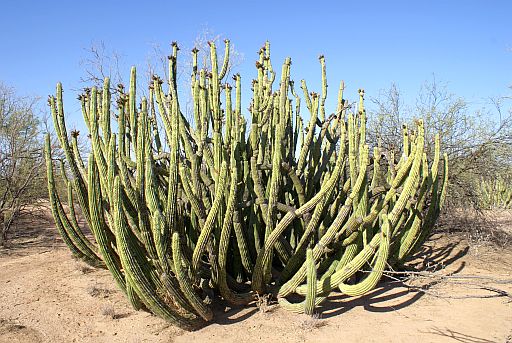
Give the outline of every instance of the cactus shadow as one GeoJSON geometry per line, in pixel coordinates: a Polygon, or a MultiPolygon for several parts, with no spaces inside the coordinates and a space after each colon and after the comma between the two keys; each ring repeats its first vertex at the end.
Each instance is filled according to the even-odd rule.
{"type": "MultiPolygon", "coordinates": [[[[389,277],[383,279],[376,289],[369,293],[361,297],[355,298],[347,296],[339,292],[330,296],[318,309],[324,319],[343,314],[357,307],[361,307],[370,312],[390,312],[400,310],[413,304],[423,297],[428,291],[432,287],[440,282],[440,280],[434,279],[423,285],[419,288],[411,288],[405,284],[406,279],[402,279],[395,277],[389,277]]],[[[410,258],[404,269],[411,271],[423,271],[434,272],[445,268],[452,275],[458,274],[465,268],[466,264],[464,261],[459,261],[468,253],[469,247],[461,240],[447,240],[441,237],[434,237],[418,252],[410,258]],[[461,262],[457,265],[453,265],[457,262],[461,262]]]]}
{"type": "Polygon", "coordinates": [[[435,235],[429,240],[428,244],[424,245],[421,249],[409,258],[406,265],[406,269],[419,271],[423,270],[434,271],[447,268],[465,256],[469,250],[469,246],[460,238],[452,238],[447,242],[443,235],[435,235]]]}
{"type": "Polygon", "coordinates": [[[352,298],[339,293],[329,297],[327,301],[318,308],[318,312],[322,313],[322,318],[329,318],[344,314],[358,307],[361,307],[370,312],[377,312],[382,313],[396,311],[404,308],[413,304],[421,298],[426,293],[422,292],[411,291],[408,289],[389,282],[381,284],[378,288],[364,296],[356,298],[352,298]]]}
{"type": "Polygon", "coordinates": [[[117,314],[117,312],[114,316],[114,319],[119,320],[117,319],[122,319],[127,318],[133,315],[133,312],[123,312],[125,313],[121,313],[117,314]]]}
{"type": "Polygon", "coordinates": [[[222,303],[220,303],[213,308],[214,314],[214,320],[211,324],[225,325],[229,325],[244,321],[252,316],[260,310],[255,305],[243,306],[235,306],[229,305],[222,303]]]}

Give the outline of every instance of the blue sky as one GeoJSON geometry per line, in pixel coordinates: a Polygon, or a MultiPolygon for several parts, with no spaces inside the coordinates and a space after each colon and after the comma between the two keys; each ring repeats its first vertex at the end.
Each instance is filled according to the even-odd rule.
{"type": "Polygon", "coordinates": [[[512,1],[274,1],[269,3],[248,1],[47,1],[2,1],[0,64],[0,81],[15,87],[22,94],[45,96],[53,94],[56,81],[62,81],[66,92],[65,105],[73,121],[81,121],[74,90],[84,86],[79,81],[84,74],[80,61],[87,57],[85,49],[100,42],[121,55],[122,67],[127,74],[132,63],[143,68],[155,45],[166,49],[171,41],[178,41],[182,47],[190,47],[195,38],[206,28],[231,40],[244,59],[238,67],[244,81],[246,91],[253,76],[257,49],[268,39],[271,43],[274,68],[278,69],[286,56],[292,57],[292,77],[296,80],[307,79],[311,90],[319,90],[320,70],[317,57],[320,53],[326,56],[330,98],[334,100],[339,82],[343,78],[347,84],[347,97],[355,100],[358,88],[365,88],[368,96],[377,96],[380,90],[389,87],[392,82],[396,82],[408,101],[413,101],[422,83],[433,77],[447,83],[450,91],[464,97],[476,106],[485,103],[487,97],[511,94],[512,76],[512,27],[510,20],[512,1]]]}

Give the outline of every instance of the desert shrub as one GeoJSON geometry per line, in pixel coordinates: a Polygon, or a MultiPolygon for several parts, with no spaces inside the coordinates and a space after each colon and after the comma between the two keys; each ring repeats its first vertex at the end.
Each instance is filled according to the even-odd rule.
{"type": "MultiPolygon", "coordinates": [[[[496,179],[509,180],[512,175],[512,111],[503,108],[507,103],[507,98],[502,98],[493,102],[493,110],[483,108],[474,110],[464,98],[451,94],[445,85],[434,79],[425,83],[416,99],[416,104],[412,106],[406,104],[398,87],[394,84],[372,100],[373,105],[369,111],[369,135],[373,138],[369,141],[379,142],[384,149],[394,151],[396,155],[401,155],[402,125],[411,126],[417,118],[423,118],[425,122],[427,141],[433,141],[435,133],[439,133],[443,142],[443,148],[448,156],[450,168],[450,176],[446,204],[447,213],[449,207],[469,207],[479,210],[488,206],[485,193],[482,188],[482,184],[491,185],[496,179]]],[[[512,190],[512,184],[504,185],[500,186],[512,190]]],[[[487,187],[490,192],[495,191],[487,187]]]]}
{"type": "Polygon", "coordinates": [[[25,212],[33,210],[36,200],[48,197],[45,188],[40,186],[44,183],[45,174],[42,167],[44,162],[42,155],[41,138],[42,140],[40,121],[35,111],[36,99],[29,97],[23,97],[17,94],[13,88],[0,84],[0,245],[4,245],[7,240],[9,231],[14,227],[17,218],[25,212]]]}

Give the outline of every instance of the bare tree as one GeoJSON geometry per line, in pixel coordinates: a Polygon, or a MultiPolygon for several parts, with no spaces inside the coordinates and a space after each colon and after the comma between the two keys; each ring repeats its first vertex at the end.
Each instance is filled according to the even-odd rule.
{"type": "Polygon", "coordinates": [[[443,153],[447,153],[450,166],[450,179],[447,203],[456,206],[478,205],[480,180],[497,177],[512,181],[512,113],[504,108],[506,98],[500,98],[491,102],[492,111],[485,108],[473,110],[465,99],[449,92],[446,85],[434,79],[424,83],[414,105],[405,106],[398,87],[394,84],[377,98],[372,99],[373,106],[369,117],[369,133],[372,137],[371,141],[380,141],[383,148],[400,152],[402,140],[401,124],[409,124],[422,117],[425,123],[427,145],[425,150],[431,155],[435,133],[440,134],[443,153]]]}
{"type": "MultiPolygon", "coordinates": [[[[110,77],[111,93],[116,95],[118,91],[117,85],[124,83],[123,75],[127,75],[128,70],[123,70],[124,63],[121,54],[110,48],[100,41],[92,44],[85,51],[85,57],[80,61],[84,74],[79,81],[87,87],[91,86],[102,87],[105,77],[110,77]]],[[[191,81],[190,76],[193,62],[191,50],[198,49],[198,67],[211,71],[209,42],[215,42],[220,60],[224,60],[224,41],[228,38],[223,35],[214,33],[212,29],[204,27],[196,37],[191,45],[179,45],[180,54],[177,63],[179,89],[190,90],[191,81]]],[[[142,68],[137,68],[137,73],[144,76],[146,83],[142,82],[137,87],[137,92],[148,97],[147,88],[152,83],[153,75],[158,75],[164,80],[168,79],[168,56],[171,50],[171,41],[168,46],[163,47],[157,44],[152,44],[151,49],[142,68]]],[[[237,50],[234,44],[230,42],[228,66],[225,80],[230,80],[237,66],[241,64],[244,58],[243,54],[237,50]]],[[[192,103],[192,95],[186,92],[180,93],[182,109],[185,116],[189,121],[193,122],[192,103]]],[[[162,127],[160,120],[157,126],[162,127]]]]}
{"type": "Polygon", "coordinates": [[[91,85],[96,86],[101,88],[106,77],[109,77],[113,86],[112,90],[116,91],[116,85],[123,82],[120,65],[122,58],[118,52],[108,49],[103,41],[92,43],[90,47],[84,49],[86,53],[84,57],[79,61],[85,75],[80,78],[80,82],[90,87],[91,85]]]}
{"type": "Polygon", "coordinates": [[[42,170],[43,163],[40,134],[40,121],[35,113],[35,105],[38,99],[18,96],[14,90],[0,83],[0,231],[0,245],[5,245],[9,232],[17,218],[41,197],[47,197],[44,185],[44,174],[42,170]]]}
{"type": "Polygon", "coordinates": [[[368,141],[375,142],[379,142],[384,149],[391,150],[399,149],[402,136],[402,125],[406,123],[406,112],[399,88],[395,83],[392,83],[389,89],[381,90],[379,96],[371,99],[370,100],[376,108],[371,113],[371,119],[369,123],[369,134],[372,138],[368,141]]]}

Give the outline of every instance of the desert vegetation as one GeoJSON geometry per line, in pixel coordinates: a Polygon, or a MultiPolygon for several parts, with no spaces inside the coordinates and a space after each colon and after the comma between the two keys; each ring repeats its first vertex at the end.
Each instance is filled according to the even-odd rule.
{"type": "Polygon", "coordinates": [[[271,65],[269,43],[260,49],[248,112],[242,110],[242,76],[235,74],[232,81],[227,80],[230,45],[226,40],[223,58],[219,58],[215,41],[209,44],[209,61],[201,68],[197,61],[198,49],[192,51],[189,111],[184,110],[177,80],[178,45],[173,43],[166,79],[154,75],[146,88],[137,81],[136,69],[132,67],[129,85],[112,85],[106,77],[102,87],[87,88],[79,97],[90,143],[88,157],[78,145],[79,131],[67,132],[61,84],[48,100],[63,160],[55,161],[50,136],[46,136],[46,158],[49,199],[57,228],[74,256],[93,266],[107,269],[135,309],[147,310],[186,329],[194,329],[213,319],[212,305],[220,298],[233,305],[242,305],[274,296],[283,308],[312,315],[334,288],[347,296],[362,296],[377,285],[385,271],[403,271],[410,256],[419,250],[436,225],[439,216],[451,219],[457,208],[506,208],[508,183],[501,181],[499,195],[488,199],[495,175],[506,181],[510,171],[510,113],[501,115],[499,122],[483,121],[481,113],[471,113],[462,99],[455,98],[435,83],[427,84],[415,109],[403,111],[396,87],[374,100],[371,112],[363,90],[359,90],[355,103],[347,100],[343,81],[338,88],[336,109],[325,108],[328,87],[325,57],[319,56],[320,91],[311,93],[303,79],[299,90],[291,76],[291,59],[286,59],[279,75],[271,65]],[[91,238],[79,223],[81,217],[92,232],[91,238]],[[58,180],[63,180],[64,189],[59,190],[58,180]]]}
{"type": "Polygon", "coordinates": [[[44,163],[41,144],[42,132],[42,120],[39,116],[35,105],[38,99],[18,95],[14,89],[0,83],[0,247],[7,243],[9,233],[20,217],[25,214],[37,215],[38,200],[47,198],[46,191],[39,186],[45,182],[44,163]]]}
{"type": "MultiPolygon", "coordinates": [[[[338,52],[310,41],[301,53],[275,36],[280,45],[263,44],[248,71],[242,53],[227,39],[206,30],[189,46],[174,43],[164,48],[154,45],[145,65],[129,68],[107,43],[92,44],[79,64],[82,75],[70,82],[71,71],[48,71],[50,81],[38,79],[53,61],[71,60],[60,47],[50,60],[36,59],[40,65],[28,83],[21,71],[14,76],[4,75],[16,88],[0,82],[0,299],[0,343],[71,341],[98,342],[238,341],[248,340],[293,342],[337,339],[342,331],[346,341],[419,341],[511,342],[510,326],[512,217],[512,98],[510,90],[489,86],[497,97],[452,94],[451,85],[432,75],[411,98],[411,84],[397,76],[379,73],[365,61],[365,43],[357,42],[357,67],[364,82],[357,85],[347,63],[340,70],[338,52]],[[47,104],[39,96],[27,95],[36,83],[50,85],[47,104]],[[379,92],[372,88],[372,79],[388,78],[397,81],[379,92]],[[301,58],[314,50],[327,52],[305,65],[301,58]],[[357,87],[369,82],[368,92],[357,87]],[[284,59],[283,50],[292,56],[284,59]]],[[[450,58],[443,50],[443,63],[432,69],[442,73],[450,58]]],[[[390,65],[409,59],[393,55],[393,64],[378,53],[390,65]]],[[[350,61],[351,49],[344,48],[342,61],[350,61]]],[[[490,80],[480,75],[473,87],[490,80]]]]}

